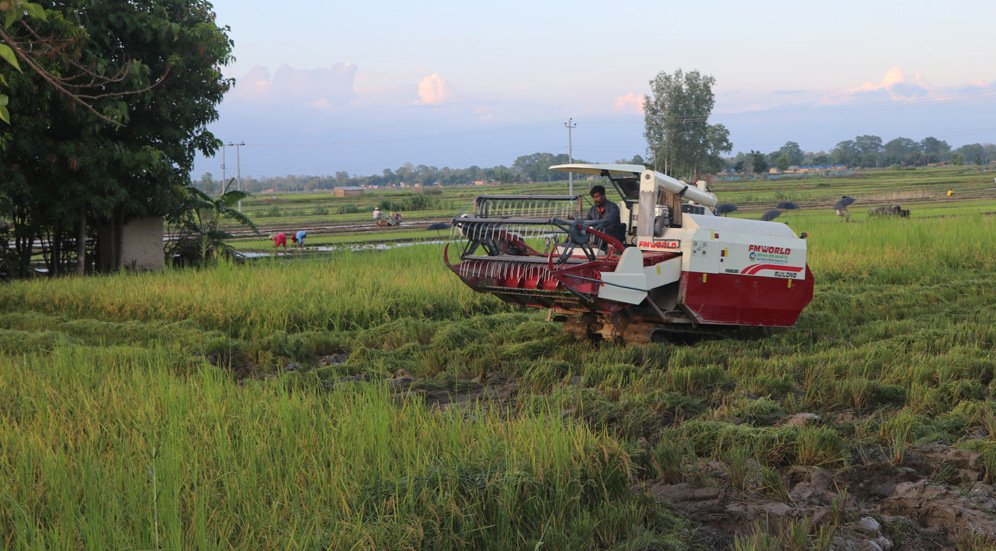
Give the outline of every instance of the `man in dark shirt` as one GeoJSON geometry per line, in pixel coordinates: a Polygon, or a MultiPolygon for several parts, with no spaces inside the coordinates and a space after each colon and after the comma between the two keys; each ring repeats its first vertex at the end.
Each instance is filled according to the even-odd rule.
{"type": "Polygon", "coordinates": [[[625,238],[625,227],[620,220],[620,211],[618,206],[614,203],[606,200],[605,193],[605,188],[601,185],[594,185],[590,191],[590,196],[592,197],[594,204],[589,210],[587,216],[587,220],[607,220],[606,224],[597,229],[623,242],[625,238]]]}

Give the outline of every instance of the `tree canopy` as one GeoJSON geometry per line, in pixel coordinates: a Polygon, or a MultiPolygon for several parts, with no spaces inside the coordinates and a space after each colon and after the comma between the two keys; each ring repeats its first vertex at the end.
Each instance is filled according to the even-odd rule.
{"type": "Polygon", "coordinates": [[[650,82],[652,94],[645,97],[645,133],[650,161],[656,169],[672,176],[693,179],[698,172],[717,171],[723,167],[723,161],[719,154],[732,150],[728,130],[721,124],[709,125],[708,120],[715,103],[712,87],[715,82],[714,78],[695,71],[686,73],[679,69],[672,73],[661,72],[650,82]]]}
{"type": "Polygon", "coordinates": [[[42,64],[39,71],[8,72],[9,94],[15,107],[0,142],[0,192],[12,218],[23,268],[35,243],[46,242],[50,273],[59,273],[65,263],[75,261],[81,270],[86,256],[85,243],[94,239],[98,225],[120,225],[131,218],[172,213],[183,204],[195,153],[213,154],[221,144],[205,127],[218,117],[216,107],[232,83],[221,75],[221,67],[230,61],[232,44],[225,28],[217,27],[210,3],[204,0],[156,0],[140,3],[124,0],[71,0],[60,2],[40,2],[48,17],[29,26],[16,24],[8,28],[12,42],[24,50],[39,51],[48,48],[51,54],[34,60],[42,64]],[[86,92],[85,106],[67,96],[44,75],[92,74],[114,79],[113,93],[86,92]]]}

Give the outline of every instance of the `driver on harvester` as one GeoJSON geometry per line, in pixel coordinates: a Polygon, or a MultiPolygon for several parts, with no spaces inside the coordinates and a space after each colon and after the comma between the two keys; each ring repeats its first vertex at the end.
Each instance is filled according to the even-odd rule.
{"type": "MultiPolygon", "coordinates": [[[[605,220],[605,224],[597,228],[604,233],[617,239],[622,243],[625,238],[625,227],[620,220],[620,211],[618,206],[614,203],[606,200],[604,186],[600,185],[594,185],[589,192],[593,200],[594,204],[588,211],[586,220],[605,220]]],[[[603,244],[599,247],[604,250],[607,246],[603,244]]]]}

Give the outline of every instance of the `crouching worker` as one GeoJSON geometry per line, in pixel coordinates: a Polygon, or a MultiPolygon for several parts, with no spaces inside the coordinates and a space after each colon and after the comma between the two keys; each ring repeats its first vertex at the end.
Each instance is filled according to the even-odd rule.
{"type": "Polygon", "coordinates": [[[279,232],[272,236],[272,241],[273,239],[275,250],[282,246],[286,251],[287,245],[287,235],[283,232],[279,232]]]}

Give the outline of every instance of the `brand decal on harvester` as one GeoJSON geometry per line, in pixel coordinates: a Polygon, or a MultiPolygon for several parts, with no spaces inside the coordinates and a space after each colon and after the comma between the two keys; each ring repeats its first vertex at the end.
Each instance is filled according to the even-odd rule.
{"type": "Polygon", "coordinates": [[[788,258],[791,252],[791,248],[785,247],[750,244],[748,247],[748,258],[752,261],[763,261],[778,264],[787,264],[788,258]]]}
{"type": "Polygon", "coordinates": [[[640,241],[637,245],[641,248],[664,249],[676,249],[680,248],[680,240],[657,240],[653,241],[640,241]]]}
{"type": "Polygon", "coordinates": [[[791,253],[791,249],[786,247],[766,246],[751,244],[748,248],[748,252],[753,252],[778,255],[788,255],[791,253]]]}

